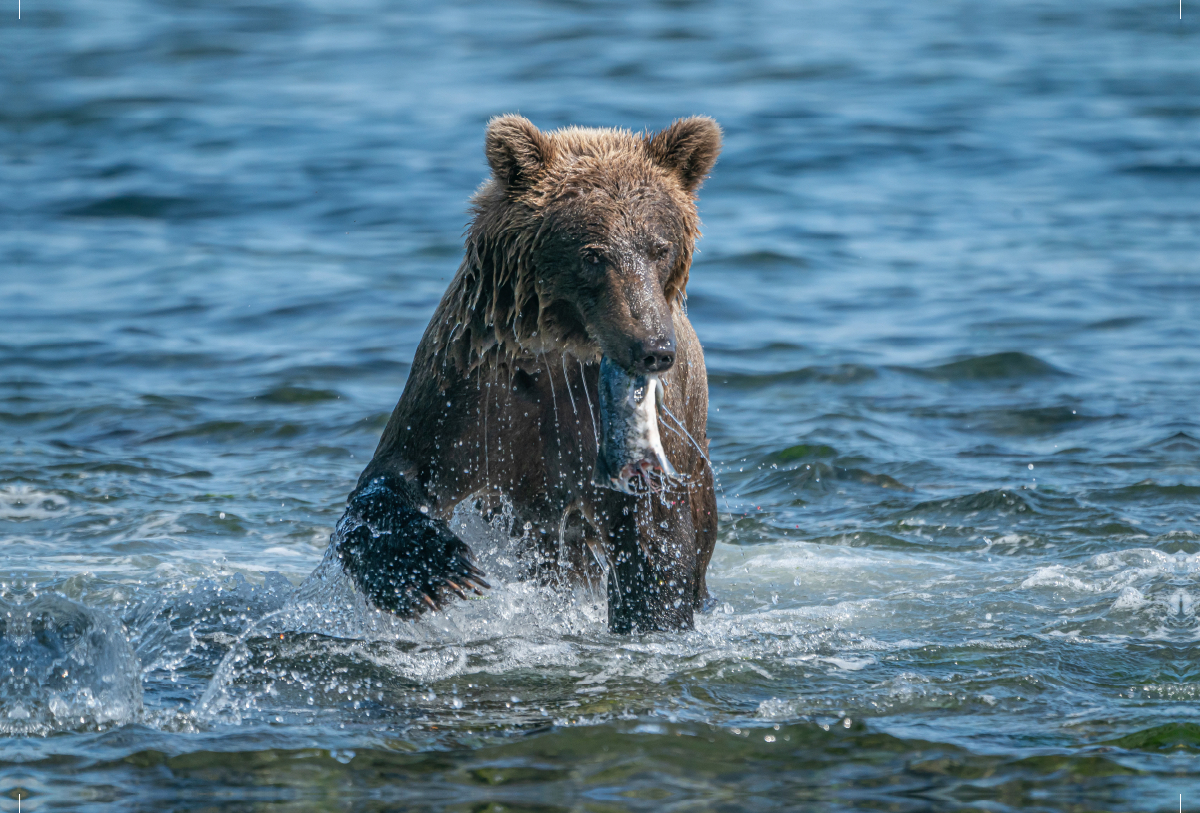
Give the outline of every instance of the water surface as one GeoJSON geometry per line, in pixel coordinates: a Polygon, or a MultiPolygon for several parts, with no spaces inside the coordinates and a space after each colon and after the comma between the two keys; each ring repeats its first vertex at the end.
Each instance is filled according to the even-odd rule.
{"type": "Polygon", "coordinates": [[[1197,233],[1200,228],[1200,60],[1194,20],[1165,4],[768,2],[328,4],[64,1],[0,22],[5,91],[0,250],[0,590],[0,808],[34,810],[590,810],[1172,810],[1200,799],[1200,458],[1197,233]],[[486,175],[481,136],[488,117],[517,110],[545,128],[574,124],[659,129],[680,115],[713,114],[726,129],[726,148],[700,203],[706,232],[691,276],[689,310],[707,353],[722,530],[708,580],[718,604],[691,632],[623,638],[606,633],[603,606],[587,591],[561,596],[507,579],[503,530],[460,515],[497,586],[490,596],[416,625],[390,625],[298,585],[320,564],[329,533],[402,388],[418,338],[459,261],[467,198],[486,175]]]}

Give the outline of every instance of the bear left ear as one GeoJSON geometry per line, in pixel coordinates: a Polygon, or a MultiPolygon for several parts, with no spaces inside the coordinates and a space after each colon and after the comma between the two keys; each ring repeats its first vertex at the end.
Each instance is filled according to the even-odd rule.
{"type": "Polygon", "coordinates": [[[712,118],[700,116],[676,120],[671,126],[647,139],[645,143],[645,148],[653,160],[661,166],[676,173],[686,191],[692,193],[698,188],[714,165],[721,149],[722,135],[720,127],[712,118]]]}
{"type": "Polygon", "coordinates": [[[517,115],[507,115],[492,119],[488,125],[485,144],[486,157],[496,179],[507,189],[520,190],[532,186],[542,174],[553,156],[552,143],[527,119],[517,115]]]}

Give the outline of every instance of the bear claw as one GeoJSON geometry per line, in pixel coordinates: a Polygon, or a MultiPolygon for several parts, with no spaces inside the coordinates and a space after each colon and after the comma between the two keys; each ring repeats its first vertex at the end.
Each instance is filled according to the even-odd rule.
{"type": "Polygon", "coordinates": [[[409,484],[395,476],[380,476],[353,494],[332,538],[343,567],[374,606],[404,618],[414,618],[428,610],[440,610],[455,595],[466,599],[465,587],[479,595],[490,586],[483,578],[483,572],[472,563],[468,547],[449,528],[445,522],[415,509],[409,484]]]}

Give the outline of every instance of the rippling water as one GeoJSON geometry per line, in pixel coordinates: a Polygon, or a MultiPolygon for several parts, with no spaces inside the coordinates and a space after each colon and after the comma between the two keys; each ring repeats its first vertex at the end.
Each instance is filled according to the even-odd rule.
{"type": "Polygon", "coordinates": [[[1198,282],[1200,63],[1194,16],[1165,4],[731,2],[446,4],[407,8],[375,2],[199,5],[169,0],[66,1],[4,12],[3,199],[0,210],[0,809],[45,809],[299,810],[934,809],[1168,809],[1200,803],[1200,467],[1198,282]],[[726,150],[701,198],[706,234],[691,278],[690,314],[707,349],[723,529],[708,581],[719,604],[688,634],[610,637],[594,595],[553,595],[507,579],[504,530],[460,514],[497,585],[490,596],[416,625],[382,623],[357,609],[335,579],[297,590],[321,560],[328,535],[401,390],[415,344],[459,260],[467,197],[485,175],[481,134],[489,116],[518,110],[545,128],[572,124],[660,128],[679,115],[710,113],[726,127],[726,150]]]}

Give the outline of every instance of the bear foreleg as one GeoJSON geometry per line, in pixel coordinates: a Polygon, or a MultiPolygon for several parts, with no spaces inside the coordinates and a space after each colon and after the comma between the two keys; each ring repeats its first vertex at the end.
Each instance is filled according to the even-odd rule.
{"type": "Polygon", "coordinates": [[[656,494],[638,499],[611,534],[614,549],[613,564],[608,577],[608,607],[610,631],[614,633],[684,630],[693,628],[696,591],[696,536],[690,502],[686,491],[672,494],[665,502],[656,494]]]}

